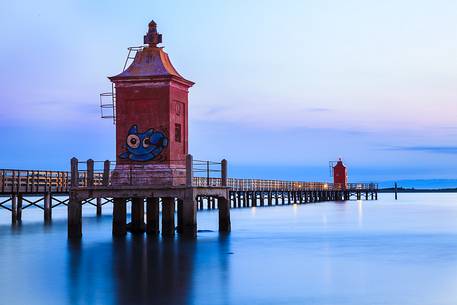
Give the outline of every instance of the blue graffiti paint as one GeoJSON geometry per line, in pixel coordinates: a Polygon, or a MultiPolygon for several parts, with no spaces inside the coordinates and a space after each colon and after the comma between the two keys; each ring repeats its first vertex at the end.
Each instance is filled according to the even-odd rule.
{"type": "Polygon", "coordinates": [[[142,133],[138,132],[137,125],[133,125],[129,130],[126,140],[126,145],[127,151],[119,155],[121,159],[129,159],[133,161],[150,161],[156,159],[167,146],[168,144],[168,139],[165,134],[159,131],[156,131],[152,128],[142,133]]]}

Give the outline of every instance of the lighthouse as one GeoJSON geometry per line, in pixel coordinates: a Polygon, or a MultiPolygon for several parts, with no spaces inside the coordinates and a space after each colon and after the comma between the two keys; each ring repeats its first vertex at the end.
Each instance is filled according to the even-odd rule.
{"type": "Polygon", "coordinates": [[[162,35],[158,33],[156,22],[150,21],[148,31],[144,37],[144,46],[138,48],[132,63],[122,72],[116,76],[108,77],[114,86],[115,92],[116,165],[112,175],[112,183],[116,185],[140,185],[173,186],[184,185],[186,176],[185,161],[188,150],[188,95],[189,89],[194,83],[182,77],[173,66],[168,55],[160,45],[162,41],[162,35]]]}
{"type": "Polygon", "coordinates": [[[341,158],[339,158],[339,159],[333,167],[333,171],[334,185],[342,189],[346,189],[348,181],[347,170],[346,166],[344,165],[341,158]]]}

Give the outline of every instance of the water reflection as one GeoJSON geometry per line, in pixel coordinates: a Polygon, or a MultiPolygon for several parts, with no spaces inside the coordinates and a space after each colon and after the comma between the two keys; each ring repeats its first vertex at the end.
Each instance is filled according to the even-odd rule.
{"type": "Polygon", "coordinates": [[[186,304],[209,305],[248,304],[322,304],[451,305],[457,304],[457,297],[455,293],[457,269],[457,208],[455,195],[434,195],[406,195],[399,201],[390,200],[309,204],[305,205],[248,209],[233,209],[232,214],[233,232],[225,238],[217,233],[217,211],[209,211],[198,214],[200,232],[196,241],[177,239],[167,240],[128,235],[125,239],[113,239],[111,235],[112,216],[108,215],[96,218],[91,210],[83,220],[83,240],[78,243],[67,243],[65,209],[53,211],[56,217],[51,226],[43,226],[42,211],[29,210],[21,226],[11,227],[9,214],[0,214],[5,224],[0,226],[0,304],[66,305],[107,304],[186,304]]]}
{"type": "Polygon", "coordinates": [[[363,227],[363,204],[362,200],[358,200],[357,203],[357,213],[358,227],[361,228],[363,227]]]}
{"type": "MultiPolygon", "coordinates": [[[[189,304],[194,301],[194,277],[199,275],[194,269],[198,255],[196,255],[198,247],[202,250],[208,250],[203,241],[197,248],[197,241],[179,238],[173,239],[150,238],[141,236],[130,236],[126,238],[114,239],[112,243],[100,244],[88,247],[84,247],[82,243],[68,243],[69,252],[68,297],[70,304],[96,304],[100,297],[105,302],[111,297],[111,304],[165,304],[189,304]],[[96,286],[100,284],[100,279],[105,285],[110,285],[113,295],[97,295],[96,286]],[[104,278],[99,278],[102,273],[104,278]],[[94,278],[98,278],[96,283],[94,278]]],[[[218,244],[216,252],[228,253],[229,236],[220,236],[216,243],[218,244]]],[[[213,254],[222,260],[217,263],[221,269],[219,274],[226,275],[227,261],[227,255],[213,254]]],[[[215,250],[213,240],[211,248],[215,250]]]]}

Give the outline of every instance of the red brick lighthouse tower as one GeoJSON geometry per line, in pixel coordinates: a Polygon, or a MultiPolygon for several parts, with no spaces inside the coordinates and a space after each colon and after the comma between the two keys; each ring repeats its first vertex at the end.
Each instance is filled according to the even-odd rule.
{"type": "Polygon", "coordinates": [[[347,169],[340,158],[336,163],[336,164],[333,168],[334,185],[342,189],[346,189],[347,187],[348,180],[347,169]]]}
{"type": "Polygon", "coordinates": [[[188,90],[194,83],[182,77],[173,66],[163,48],[158,46],[162,41],[162,35],[157,32],[157,24],[151,20],[147,34],[143,37],[145,46],[137,52],[131,65],[121,73],[109,78],[114,84],[116,95],[116,167],[112,178],[113,184],[124,185],[185,185],[185,160],[188,153],[188,90]]]}

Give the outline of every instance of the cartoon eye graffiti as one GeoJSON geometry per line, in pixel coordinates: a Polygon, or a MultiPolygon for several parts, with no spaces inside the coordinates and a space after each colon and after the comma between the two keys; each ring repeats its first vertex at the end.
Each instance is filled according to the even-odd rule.
{"type": "Polygon", "coordinates": [[[154,129],[150,128],[144,132],[139,132],[137,125],[132,125],[128,132],[126,140],[126,151],[120,154],[119,157],[123,159],[128,159],[134,161],[148,161],[156,159],[164,150],[168,144],[168,140],[166,136],[163,132],[159,131],[155,131],[154,129]]]}
{"type": "Polygon", "coordinates": [[[150,146],[151,145],[150,138],[146,138],[144,139],[143,140],[143,147],[146,148],[150,146]]]}
{"type": "Polygon", "coordinates": [[[127,137],[127,143],[129,147],[134,148],[138,148],[140,144],[140,140],[138,136],[132,134],[127,137]]]}

